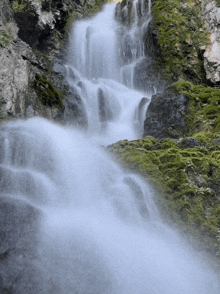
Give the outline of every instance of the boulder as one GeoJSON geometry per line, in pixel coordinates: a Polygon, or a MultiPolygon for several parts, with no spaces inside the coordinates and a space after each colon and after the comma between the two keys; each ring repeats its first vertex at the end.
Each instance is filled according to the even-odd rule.
{"type": "Polygon", "coordinates": [[[178,138],[187,135],[188,131],[186,116],[188,112],[187,107],[187,98],[183,94],[173,93],[169,93],[170,92],[161,93],[152,96],[152,98],[147,110],[146,117],[144,124],[144,136],[152,136],[158,139],[167,138],[178,138]]]}

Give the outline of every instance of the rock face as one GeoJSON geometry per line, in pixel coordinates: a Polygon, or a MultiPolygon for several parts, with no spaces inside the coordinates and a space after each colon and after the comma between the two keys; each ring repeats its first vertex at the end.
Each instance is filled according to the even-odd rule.
{"type": "Polygon", "coordinates": [[[137,62],[134,68],[134,85],[135,89],[137,89],[141,91],[145,91],[149,93],[154,94],[160,92],[162,92],[165,88],[165,86],[169,85],[171,82],[165,79],[164,76],[164,70],[158,67],[155,60],[151,57],[147,57],[137,62]]]}
{"type": "Polygon", "coordinates": [[[202,15],[205,21],[205,24],[206,28],[210,33],[210,44],[206,49],[204,55],[204,66],[206,73],[206,77],[209,82],[213,84],[220,84],[220,7],[217,7],[215,1],[210,1],[212,2],[205,3],[203,4],[202,15]]]}
{"type": "Polygon", "coordinates": [[[23,41],[18,37],[19,29],[13,18],[13,11],[8,0],[3,0],[0,4],[0,32],[1,36],[0,47],[0,99],[1,115],[4,117],[29,117],[35,115],[39,115],[54,119],[59,111],[54,107],[45,107],[38,98],[37,94],[31,86],[32,82],[35,78],[36,73],[42,74],[43,72],[47,73],[49,69],[49,65],[45,57],[35,54],[29,45],[23,41]]]}
{"type": "MultiPolygon", "coordinates": [[[[63,45],[62,40],[67,36],[65,29],[72,20],[80,17],[90,9],[95,6],[97,1],[82,1],[61,0],[51,1],[25,0],[21,2],[16,0],[2,0],[0,3],[0,99],[0,119],[11,118],[21,118],[30,117],[35,115],[57,120],[62,120],[66,116],[63,111],[68,102],[64,104],[63,110],[55,105],[52,99],[48,102],[45,95],[44,87],[41,87],[42,93],[34,88],[36,84],[36,74],[44,82],[46,88],[49,84],[56,94],[60,93],[64,100],[68,98],[71,90],[67,84],[63,82],[65,78],[62,71],[57,70],[53,70],[53,65],[63,45]]],[[[71,100],[75,97],[76,102],[71,102],[71,107],[75,104],[75,111],[79,102],[77,97],[71,95],[71,100]]],[[[74,115],[76,121],[79,116],[82,121],[81,113],[74,115]]]]}
{"type": "Polygon", "coordinates": [[[167,138],[178,138],[183,136],[187,134],[188,132],[186,119],[187,111],[187,98],[182,94],[177,94],[166,92],[167,93],[153,95],[150,103],[147,110],[146,118],[144,124],[144,136],[152,136],[158,139],[167,138]]]}

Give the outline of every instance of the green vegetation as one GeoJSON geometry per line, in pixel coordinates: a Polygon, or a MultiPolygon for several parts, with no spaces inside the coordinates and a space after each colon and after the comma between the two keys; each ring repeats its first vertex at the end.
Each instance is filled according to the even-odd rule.
{"type": "Polygon", "coordinates": [[[46,76],[42,75],[36,74],[35,79],[33,83],[33,87],[35,90],[42,103],[47,106],[51,106],[49,107],[55,106],[59,108],[61,110],[65,109],[64,108],[62,100],[62,94],[51,82],[47,80],[46,76]]]}
{"type": "Polygon", "coordinates": [[[169,78],[177,80],[181,77],[198,83],[203,82],[205,78],[204,74],[203,65],[201,54],[201,46],[207,45],[209,41],[208,35],[204,30],[202,21],[200,15],[200,9],[201,3],[196,0],[187,0],[183,2],[172,0],[158,0],[153,3],[152,11],[154,18],[154,26],[158,33],[157,38],[158,45],[160,46],[161,52],[161,57],[159,61],[165,68],[169,78]]]}
{"type": "Polygon", "coordinates": [[[23,0],[15,0],[14,2],[13,0],[12,7],[15,12],[20,12],[24,11],[27,7],[27,3],[23,0]]]}
{"type": "MultiPolygon", "coordinates": [[[[146,177],[154,186],[159,196],[157,200],[165,215],[169,215],[172,219],[182,227],[185,232],[189,233],[197,239],[204,248],[218,254],[220,250],[219,234],[220,218],[220,202],[219,198],[220,172],[220,146],[211,143],[211,137],[209,137],[210,143],[203,144],[201,139],[201,147],[186,148],[183,139],[178,142],[171,139],[165,139],[158,141],[151,137],[146,138],[134,141],[121,141],[108,147],[110,151],[117,155],[124,166],[146,177]]],[[[204,134],[198,134],[197,139],[201,136],[202,139],[204,134]]]]}
{"type": "Polygon", "coordinates": [[[215,0],[215,1],[220,8],[220,0],[215,0]]]}
{"type": "Polygon", "coordinates": [[[11,40],[12,40],[12,36],[10,31],[2,30],[0,30],[0,47],[7,47],[11,40]]]}
{"type": "Polygon", "coordinates": [[[188,135],[192,135],[196,133],[205,131],[209,133],[217,134],[220,130],[220,88],[215,88],[207,87],[200,85],[194,85],[189,82],[185,81],[179,81],[170,86],[177,91],[185,95],[189,98],[188,107],[189,111],[189,115],[187,117],[188,126],[190,131],[188,135]]]}

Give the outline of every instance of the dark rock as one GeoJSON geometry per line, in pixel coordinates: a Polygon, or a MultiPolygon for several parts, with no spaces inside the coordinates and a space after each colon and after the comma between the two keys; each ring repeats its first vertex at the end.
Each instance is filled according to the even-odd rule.
{"type": "Polygon", "coordinates": [[[114,118],[114,115],[112,110],[109,104],[107,99],[105,98],[103,90],[99,88],[98,91],[98,104],[99,114],[99,118],[101,122],[110,121],[114,118]]]}
{"type": "Polygon", "coordinates": [[[140,120],[141,120],[143,113],[144,106],[148,103],[150,99],[145,97],[143,97],[140,102],[138,106],[137,115],[137,119],[140,120]]]}
{"type": "Polygon", "coordinates": [[[191,148],[198,147],[202,145],[201,142],[192,137],[187,137],[183,139],[179,142],[179,144],[180,146],[184,148],[191,148]]]}
{"type": "Polygon", "coordinates": [[[186,136],[188,133],[188,129],[186,120],[186,116],[188,112],[187,107],[187,98],[182,94],[178,94],[166,92],[162,94],[159,93],[153,96],[147,110],[146,117],[144,124],[144,136],[153,136],[159,139],[170,137],[168,138],[177,138],[186,136]]]}
{"type": "Polygon", "coordinates": [[[212,142],[213,144],[220,145],[220,138],[216,138],[212,140],[212,142]]]}
{"type": "Polygon", "coordinates": [[[158,32],[154,29],[154,25],[153,20],[152,18],[149,23],[144,27],[144,32],[143,36],[144,46],[145,55],[150,57],[154,59],[161,57],[161,50],[157,42],[158,36],[158,32]]]}
{"type": "Polygon", "coordinates": [[[148,58],[144,58],[141,60],[135,65],[134,70],[134,86],[136,89],[150,93],[151,95],[156,93],[157,92],[162,92],[166,86],[170,85],[170,81],[166,80],[164,77],[165,74],[162,68],[158,66],[154,59],[148,58]]]}
{"type": "Polygon", "coordinates": [[[64,102],[64,104],[65,108],[63,116],[64,123],[70,124],[74,124],[81,127],[86,128],[87,128],[88,124],[87,116],[83,102],[81,98],[77,93],[77,91],[73,88],[70,87],[69,90],[70,91],[66,93],[66,99],[64,102]]]}

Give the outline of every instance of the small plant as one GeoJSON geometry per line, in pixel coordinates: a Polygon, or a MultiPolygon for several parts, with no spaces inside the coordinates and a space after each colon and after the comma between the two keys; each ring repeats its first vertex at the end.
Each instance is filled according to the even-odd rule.
{"type": "Polygon", "coordinates": [[[10,42],[12,38],[11,32],[9,31],[4,30],[0,30],[0,46],[3,47],[7,47],[10,42]]]}
{"type": "Polygon", "coordinates": [[[27,7],[27,3],[26,3],[22,0],[15,0],[14,2],[13,0],[12,7],[15,12],[20,12],[24,11],[27,7]]]}

